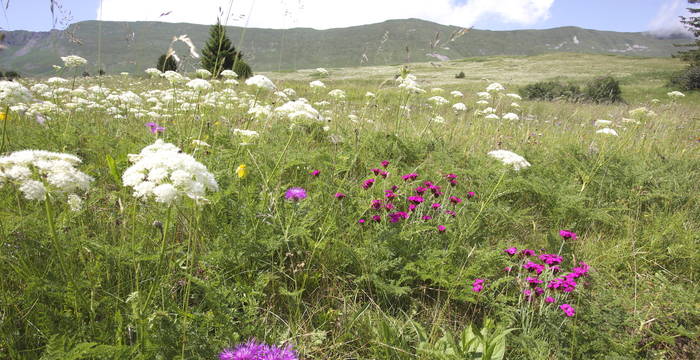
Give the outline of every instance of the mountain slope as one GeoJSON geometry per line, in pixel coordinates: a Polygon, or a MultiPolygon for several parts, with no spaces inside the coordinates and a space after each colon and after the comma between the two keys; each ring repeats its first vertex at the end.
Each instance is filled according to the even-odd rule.
{"type": "MultiPolygon", "coordinates": [[[[552,52],[571,52],[630,55],[656,57],[670,56],[678,50],[673,44],[688,41],[676,39],[659,39],[643,33],[622,33],[567,27],[544,30],[497,31],[473,30],[460,34],[460,28],[416,19],[406,19],[353,27],[323,30],[300,28],[282,30],[232,27],[227,27],[229,38],[242,49],[253,70],[292,70],[305,68],[395,64],[410,61],[414,62],[437,61],[475,56],[500,55],[531,55],[552,52]]],[[[157,58],[166,51],[174,35],[188,34],[198,48],[204,44],[208,35],[208,26],[182,23],[85,21],[73,24],[63,31],[40,32],[12,31],[6,34],[6,49],[0,53],[0,69],[15,70],[28,75],[43,75],[51,73],[53,64],[61,64],[60,56],[75,54],[88,58],[90,65],[87,70],[95,73],[99,62],[109,74],[124,71],[138,73],[154,65],[157,58]]],[[[196,59],[186,57],[187,48],[179,42],[176,46],[177,53],[182,56],[186,69],[197,68],[196,59]]]]}

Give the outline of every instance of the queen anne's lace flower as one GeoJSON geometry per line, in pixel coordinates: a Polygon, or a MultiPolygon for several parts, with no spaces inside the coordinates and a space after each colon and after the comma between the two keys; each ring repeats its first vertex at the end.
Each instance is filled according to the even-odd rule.
{"type": "Polygon", "coordinates": [[[314,120],[323,121],[323,118],[318,111],[310,105],[306,99],[302,98],[295,101],[290,101],[275,109],[274,112],[287,116],[290,120],[307,119],[314,120]]]}
{"type": "Polygon", "coordinates": [[[8,106],[13,105],[20,103],[25,103],[30,101],[32,97],[31,92],[26,88],[22,85],[16,82],[12,81],[0,81],[0,104],[8,106]]]}
{"type": "Polygon", "coordinates": [[[0,186],[7,184],[16,184],[27,200],[44,200],[47,193],[56,194],[68,194],[69,205],[74,209],[80,200],[75,193],[88,190],[93,178],[77,170],[75,166],[81,163],[80,159],[74,155],[38,150],[22,150],[0,158],[0,186]]]}
{"type": "Polygon", "coordinates": [[[263,75],[256,75],[246,80],[246,85],[253,86],[255,86],[259,88],[270,90],[274,90],[276,87],[272,81],[270,79],[263,75]]]}
{"type": "Polygon", "coordinates": [[[145,200],[153,198],[156,202],[169,204],[179,199],[183,194],[198,202],[207,201],[204,197],[207,190],[214,192],[218,190],[218,185],[214,177],[205,166],[197,161],[191,156],[182,152],[174,144],[166,143],[161,139],[157,139],[155,143],[146,147],[137,155],[129,154],[129,160],[134,164],[126,170],[122,176],[124,186],[133,187],[133,196],[145,200]]]}
{"type": "Polygon", "coordinates": [[[200,91],[208,90],[212,88],[212,86],[209,82],[209,81],[202,79],[193,79],[187,83],[187,87],[191,88],[195,90],[200,91]]]}
{"type": "Polygon", "coordinates": [[[525,158],[517,154],[510,151],[504,150],[495,150],[488,153],[488,155],[497,159],[506,165],[511,165],[517,171],[530,167],[531,165],[525,158]]]}
{"type": "Polygon", "coordinates": [[[74,55],[70,55],[65,57],[61,57],[61,59],[64,63],[65,68],[66,67],[76,67],[81,66],[87,64],[87,60],[79,56],[74,55]]]}

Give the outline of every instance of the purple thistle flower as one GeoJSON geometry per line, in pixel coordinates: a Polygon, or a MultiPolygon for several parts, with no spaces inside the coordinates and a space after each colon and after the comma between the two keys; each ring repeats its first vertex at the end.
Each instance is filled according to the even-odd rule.
{"type": "Polygon", "coordinates": [[[336,199],[341,200],[345,198],[346,196],[346,194],[338,192],[334,195],[336,199]]]}
{"type": "Polygon", "coordinates": [[[377,168],[374,168],[369,170],[375,174],[375,175],[379,175],[382,170],[377,168]]]}
{"type": "Polygon", "coordinates": [[[301,200],[304,200],[307,196],[306,190],[302,188],[298,187],[295,187],[288,189],[285,194],[285,198],[290,201],[297,202],[301,200]]]}
{"type": "Polygon", "coordinates": [[[320,174],[320,170],[313,170],[310,174],[311,176],[318,177],[320,174]]]}
{"type": "Polygon", "coordinates": [[[520,255],[523,256],[535,256],[535,251],[530,249],[524,249],[520,251],[520,255]]]}
{"type": "Polygon", "coordinates": [[[472,284],[472,291],[479,293],[480,292],[483,290],[484,279],[482,279],[478,278],[474,280],[472,284]]]}
{"type": "Polygon", "coordinates": [[[383,204],[382,205],[382,200],[372,200],[371,203],[371,208],[378,210],[382,208],[383,204]]]}
{"type": "Polygon", "coordinates": [[[446,210],[445,213],[453,217],[456,217],[456,212],[451,210],[446,210]]]}
{"type": "Polygon", "coordinates": [[[395,205],[391,203],[387,203],[384,207],[387,211],[393,210],[395,207],[395,205]]]}
{"type": "Polygon", "coordinates": [[[238,346],[234,350],[226,349],[218,355],[220,360],[298,360],[298,356],[291,346],[279,347],[262,343],[257,343],[254,339],[238,346]]]}
{"type": "Polygon", "coordinates": [[[433,203],[431,206],[432,209],[439,209],[441,206],[441,204],[439,203],[433,203]]]}
{"type": "Polygon", "coordinates": [[[415,205],[421,204],[424,200],[421,196],[411,196],[406,199],[412,204],[416,204],[415,205]]]}
{"type": "Polygon", "coordinates": [[[560,256],[556,254],[539,254],[539,259],[548,265],[556,265],[560,264],[563,260],[564,259],[560,256]]]}
{"type": "Polygon", "coordinates": [[[372,215],[372,220],[376,222],[381,222],[381,216],[379,215],[374,215],[373,217],[372,215]]]}
{"type": "Polygon", "coordinates": [[[416,188],[415,191],[418,195],[422,195],[429,189],[420,186],[416,188]]]}
{"type": "Polygon", "coordinates": [[[449,199],[452,204],[460,204],[462,201],[463,200],[458,197],[454,196],[450,196],[450,198],[449,199]]]}
{"type": "Polygon", "coordinates": [[[538,264],[531,261],[529,261],[529,262],[523,265],[523,268],[527,270],[534,271],[539,275],[544,271],[545,267],[544,265],[538,264]]]}
{"type": "Polygon", "coordinates": [[[546,303],[555,303],[556,301],[556,299],[550,296],[551,297],[546,297],[545,300],[546,303]]]}
{"type": "Polygon", "coordinates": [[[379,172],[379,174],[382,178],[386,179],[389,174],[387,171],[383,171],[383,170],[379,172]]]}
{"type": "Polygon", "coordinates": [[[469,199],[470,199],[476,196],[475,192],[471,191],[472,192],[468,192],[467,197],[469,199]]]}
{"type": "Polygon", "coordinates": [[[396,198],[398,196],[394,191],[390,190],[385,190],[385,196],[388,200],[392,200],[396,198]]]}
{"type": "Polygon", "coordinates": [[[424,215],[422,218],[422,220],[427,221],[431,220],[432,218],[432,216],[428,215],[424,215]]]}
{"type": "Polygon", "coordinates": [[[366,223],[366,220],[363,218],[362,218],[358,220],[358,223],[362,225],[366,223]]]}
{"type": "Polygon", "coordinates": [[[442,233],[446,232],[446,227],[442,225],[440,225],[437,227],[438,231],[438,232],[442,233]]]}
{"type": "Polygon", "coordinates": [[[364,189],[368,189],[372,187],[375,181],[375,179],[368,179],[364,181],[363,182],[362,186],[364,189]]]}
{"type": "Polygon", "coordinates": [[[381,162],[382,167],[386,168],[387,167],[390,165],[390,162],[386,160],[382,161],[381,162]]]}

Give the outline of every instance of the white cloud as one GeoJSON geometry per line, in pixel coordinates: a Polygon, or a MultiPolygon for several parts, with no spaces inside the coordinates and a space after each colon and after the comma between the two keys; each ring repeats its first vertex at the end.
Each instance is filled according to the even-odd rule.
{"type": "Polygon", "coordinates": [[[224,14],[228,13],[229,5],[234,4],[228,21],[229,25],[270,28],[309,27],[320,29],[343,27],[379,22],[390,19],[419,18],[444,24],[468,27],[484,16],[495,16],[502,22],[526,25],[534,24],[549,17],[549,12],[554,0],[468,0],[458,3],[454,0],[255,0],[198,0],[194,1],[176,0],[103,0],[101,9],[97,10],[97,18],[104,20],[186,22],[190,23],[209,24],[214,23],[221,7],[224,14]],[[167,11],[170,15],[159,16],[167,11]]]}
{"type": "Polygon", "coordinates": [[[666,36],[674,34],[683,33],[690,34],[687,28],[680,21],[679,16],[688,14],[686,7],[689,6],[686,0],[667,0],[660,7],[655,18],[650,22],[649,27],[651,33],[661,36],[666,36]]]}

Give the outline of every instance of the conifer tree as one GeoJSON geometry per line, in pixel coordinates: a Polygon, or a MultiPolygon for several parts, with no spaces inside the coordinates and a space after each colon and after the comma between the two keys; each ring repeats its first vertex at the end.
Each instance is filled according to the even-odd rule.
{"type": "Polygon", "coordinates": [[[218,77],[222,70],[233,69],[235,62],[242,61],[242,54],[236,50],[226,33],[225,28],[217,17],[217,23],[210,28],[210,33],[209,38],[202,50],[202,67],[209,71],[214,75],[218,77]]]}
{"type": "Polygon", "coordinates": [[[693,49],[681,52],[677,55],[682,59],[687,62],[693,67],[700,66],[700,0],[688,0],[689,4],[694,4],[698,5],[687,8],[691,15],[687,17],[681,17],[681,22],[686,25],[695,38],[696,39],[695,43],[687,46],[694,48],[693,49]]]}

